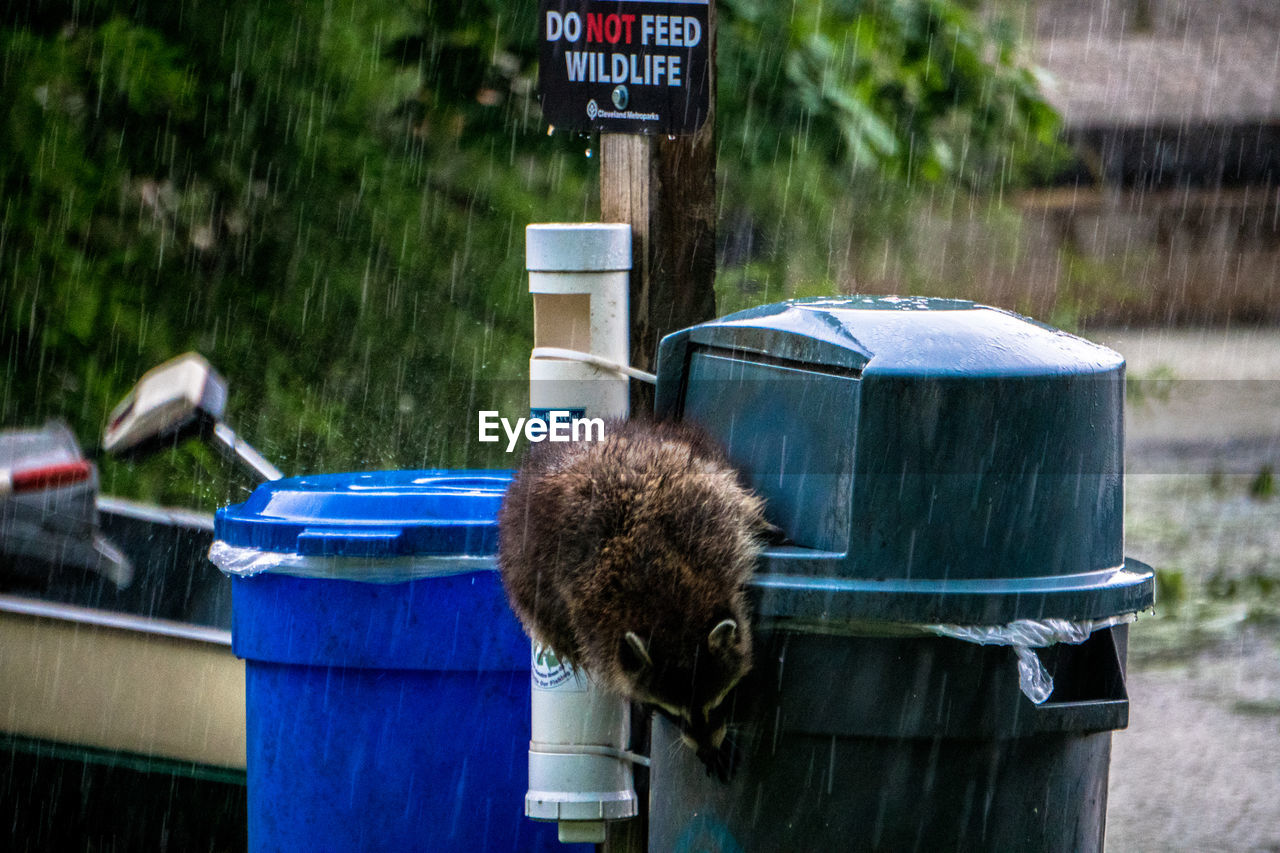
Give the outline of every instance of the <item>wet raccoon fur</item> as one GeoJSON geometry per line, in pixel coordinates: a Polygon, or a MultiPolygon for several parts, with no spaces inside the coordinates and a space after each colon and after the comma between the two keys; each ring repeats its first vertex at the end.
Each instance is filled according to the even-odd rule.
{"type": "Polygon", "coordinates": [[[499,564],[510,603],[529,634],[615,693],[652,705],[676,723],[709,771],[727,780],[734,747],[726,738],[721,704],[729,690],[751,669],[751,635],[745,591],[759,551],[759,539],[771,529],[763,517],[763,501],[745,489],[713,440],[700,430],[685,424],[621,421],[607,423],[603,441],[534,445],[512,484],[499,514],[499,564]]]}

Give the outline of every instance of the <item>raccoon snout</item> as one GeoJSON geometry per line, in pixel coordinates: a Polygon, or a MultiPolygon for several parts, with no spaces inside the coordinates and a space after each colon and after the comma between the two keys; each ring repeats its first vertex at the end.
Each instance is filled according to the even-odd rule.
{"type": "Polygon", "coordinates": [[[680,738],[686,745],[700,754],[706,749],[718,750],[724,742],[727,735],[727,724],[723,723],[711,731],[696,732],[682,728],[680,738]]]}

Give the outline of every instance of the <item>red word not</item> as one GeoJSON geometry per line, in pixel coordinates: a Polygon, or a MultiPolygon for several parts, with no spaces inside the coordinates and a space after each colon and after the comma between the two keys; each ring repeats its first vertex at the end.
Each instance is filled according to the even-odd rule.
{"type": "Polygon", "coordinates": [[[632,24],[635,20],[635,14],[620,14],[587,13],[586,42],[607,42],[611,44],[617,44],[621,39],[627,44],[632,43],[632,24]],[[622,36],[625,28],[625,38],[622,36]]]}

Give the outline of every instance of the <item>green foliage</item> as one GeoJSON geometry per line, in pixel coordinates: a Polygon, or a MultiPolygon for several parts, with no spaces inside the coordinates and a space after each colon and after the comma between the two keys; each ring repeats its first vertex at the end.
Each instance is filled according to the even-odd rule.
{"type": "Polygon", "coordinates": [[[1269,465],[1263,465],[1251,482],[1249,488],[1250,495],[1256,499],[1265,500],[1275,496],[1275,481],[1273,468],[1269,465]]]}
{"type": "Polygon", "coordinates": [[[1160,569],[1156,569],[1156,606],[1163,614],[1172,615],[1178,612],[1186,597],[1186,586],[1185,577],[1183,572],[1160,569]]]}
{"type": "Polygon", "coordinates": [[[720,300],[735,306],[793,295],[829,292],[859,279],[879,280],[878,260],[907,264],[899,279],[911,284],[923,278],[912,269],[917,215],[928,204],[950,209],[972,205],[971,192],[998,199],[1006,189],[1051,173],[1061,163],[1057,116],[1039,94],[1036,71],[1020,57],[1012,28],[998,22],[990,24],[956,0],[838,0],[814,4],[778,3],[767,0],[719,0],[719,83],[721,198],[731,243],[721,269],[720,300]],[[733,238],[751,245],[750,257],[734,251],[733,238]],[[754,233],[734,233],[735,224],[756,222],[754,233]]]}
{"type": "MultiPolygon", "coordinates": [[[[107,0],[47,1],[0,12],[0,348],[7,367],[0,391],[0,423],[13,426],[64,416],[90,445],[111,406],[146,368],[188,349],[199,349],[230,378],[232,423],[287,471],[430,465],[506,465],[509,458],[473,441],[476,408],[521,409],[531,322],[523,272],[523,226],[530,221],[594,219],[598,209],[589,140],[544,132],[536,104],[536,3],[489,0],[390,2],[241,0],[143,4],[107,0]]],[[[952,0],[844,1],[819,5],[720,0],[719,113],[726,307],[830,287],[854,247],[904,231],[903,202],[940,187],[998,188],[1034,173],[1055,126],[1010,38],[952,0]]],[[[240,494],[215,456],[193,444],[143,466],[103,463],[106,490],[206,507],[240,494]]]]}
{"type": "Polygon", "coordinates": [[[741,116],[741,125],[729,125],[726,136],[740,143],[743,157],[764,163],[797,134],[803,147],[854,170],[872,169],[906,182],[954,179],[986,189],[1029,176],[1048,163],[1058,127],[1057,117],[1040,96],[1034,72],[1019,59],[1012,31],[1004,26],[988,27],[970,10],[952,0],[841,0],[816,4],[777,3],[766,0],[720,0],[721,114],[741,116]]]}
{"type": "MultiPolygon", "coordinates": [[[[1161,362],[1142,374],[1131,374],[1126,377],[1125,390],[1126,402],[1135,407],[1144,408],[1154,403],[1166,403],[1170,400],[1177,381],[1176,371],[1168,365],[1161,362]]],[[[1218,476],[1217,488],[1221,487],[1221,472],[1217,472],[1218,476]]]]}
{"type": "MultiPolygon", "coordinates": [[[[468,440],[480,401],[518,409],[529,322],[522,278],[522,227],[536,218],[580,218],[591,188],[586,168],[566,168],[566,143],[536,138],[536,118],[507,127],[510,116],[529,112],[510,91],[484,105],[461,82],[417,116],[404,113],[405,101],[423,100],[430,81],[415,68],[382,57],[394,33],[413,33],[422,23],[398,4],[238,3],[158,9],[126,18],[106,2],[86,10],[45,4],[42,19],[0,29],[0,104],[8,104],[0,129],[0,275],[0,341],[8,361],[0,417],[8,425],[66,416],[87,442],[98,432],[109,408],[147,367],[190,348],[204,352],[232,380],[232,420],[287,470],[483,462],[468,440]]],[[[224,471],[204,450],[192,445],[143,469],[107,464],[107,487],[190,503],[192,479],[225,495],[224,471]]]]}
{"type": "Polygon", "coordinates": [[[1210,575],[1205,584],[1206,592],[1211,599],[1229,599],[1246,598],[1258,601],[1264,601],[1280,593],[1280,582],[1276,578],[1257,570],[1241,575],[1232,575],[1219,570],[1210,575]]]}

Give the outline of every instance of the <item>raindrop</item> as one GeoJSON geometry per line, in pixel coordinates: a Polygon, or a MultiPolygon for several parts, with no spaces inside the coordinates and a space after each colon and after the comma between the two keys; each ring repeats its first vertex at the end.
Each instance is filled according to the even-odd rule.
{"type": "Polygon", "coordinates": [[[833,785],[837,740],[835,735],[832,735],[830,745],[829,757],[826,778],[826,791],[827,795],[831,795],[833,791],[833,785]]]}

